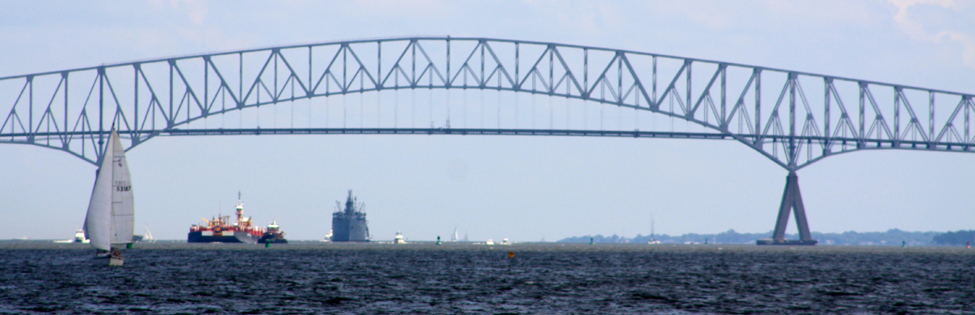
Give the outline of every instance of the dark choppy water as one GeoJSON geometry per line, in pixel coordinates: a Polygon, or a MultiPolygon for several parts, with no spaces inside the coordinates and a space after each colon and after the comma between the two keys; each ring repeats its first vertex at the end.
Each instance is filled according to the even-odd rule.
{"type": "Polygon", "coordinates": [[[312,243],[277,245],[273,248],[237,245],[139,244],[137,249],[127,250],[124,268],[93,268],[88,264],[92,252],[86,245],[3,242],[0,247],[0,313],[269,313],[432,313],[436,314],[639,313],[975,313],[975,255],[972,250],[945,248],[832,247],[796,248],[719,245],[522,245],[489,247],[470,245],[349,245],[312,243]],[[507,251],[514,251],[515,259],[507,259],[507,251]]]}

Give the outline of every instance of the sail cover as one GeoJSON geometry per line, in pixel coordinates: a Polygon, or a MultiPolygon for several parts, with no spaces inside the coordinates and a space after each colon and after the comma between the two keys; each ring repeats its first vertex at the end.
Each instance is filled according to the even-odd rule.
{"type": "Polygon", "coordinates": [[[109,141],[105,149],[100,167],[98,171],[87,211],[85,223],[85,230],[91,246],[99,250],[109,251],[111,240],[112,185],[112,164],[113,160],[112,155],[115,145],[114,141],[109,141]]]}
{"type": "Polygon", "coordinates": [[[112,130],[111,141],[113,143],[112,160],[112,237],[111,244],[117,244],[132,243],[132,238],[134,230],[134,209],[132,185],[124,148],[121,144],[117,132],[112,130]]]}

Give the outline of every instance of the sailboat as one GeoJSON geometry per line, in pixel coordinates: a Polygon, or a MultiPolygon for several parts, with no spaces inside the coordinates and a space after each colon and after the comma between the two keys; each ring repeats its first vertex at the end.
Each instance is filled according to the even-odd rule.
{"type": "Polygon", "coordinates": [[[660,244],[662,243],[658,240],[655,240],[654,237],[654,221],[652,213],[651,214],[651,229],[650,238],[648,242],[648,244],[660,244]]]}
{"type": "Polygon", "coordinates": [[[121,143],[117,131],[113,128],[99,167],[87,212],[84,229],[92,247],[96,249],[96,254],[93,260],[95,265],[121,266],[123,261],[119,246],[132,243],[134,227],[134,206],[132,185],[124,148],[121,143]]]}
{"type": "Polygon", "coordinates": [[[141,241],[144,242],[155,242],[155,240],[152,235],[147,224],[146,223],[145,229],[145,233],[141,241]]]}

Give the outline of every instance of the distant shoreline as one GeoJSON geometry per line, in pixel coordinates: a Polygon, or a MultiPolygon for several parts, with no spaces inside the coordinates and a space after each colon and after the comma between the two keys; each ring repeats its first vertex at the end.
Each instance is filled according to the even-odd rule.
{"type": "MultiPolygon", "coordinates": [[[[831,233],[811,232],[812,239],[818,240],[819,245],[850,245],[883,246],[964,246],[968,240],[975,246],[975,230],[965,230],[950,232],[910,232],[897,229],[891,229],[884,232],[861,232],[849,231],[841,233],[831,233]]],[[[704,234],[690,233],[677,236],[672,236],[664,234],[656,234],[652,238],[664,244],[701,244],[705,243],[730,244],[754,244],[757,239],[771,238],[772,231],[764,233],[738,233],[732,229],[721,233],[704,234]]],[[[565,243],[646,243],[651,239],[650,235],[638,235],[632,238],[618,235],[605,236],[597,234],[564,238],[556,242],[565,243]]],[[[796,234],[786,234],[785,239],[799,239],[796,234]]]]}
{"type": "MultiPolygon", "coordinates": [[[[810,254],[821,253],[825,254],[846,253],[881,254],[954,254],[975,255],[975,249],[967,249],[963,246],[870,246],[848,245],[792,246],[762,246],[743,244],[642,244],[638,243],[620,244],[537,243],[516,243],[512,245],[489,245],[470,243],[446,243],[437,246],[434,242],[418,242],[403,244],[377,243],[335,243],[316,241],[293,241],[288,244],[274,244],[268,249],[262,244],[192,243],[181,241],[159,241],[151,243],[136,243],[133,249],[123,250],[135,256],[142,250],[202,250],[206,251],[267,250],[303,250],[314,251],[318,250],[341,251],[384,250],[395,251],[399,250],[412,251],[491,251],[501,253],[513,252],[518,253],[541,252],[607,252],[650,253],[654,252],[697,253],[756,253],[805,253],[810,254]]],[[[84,252],[92,249],[89,244],[77,243],[55,243],[50,240],[0,240],[0,250],[68,250],[84,252]]]]}

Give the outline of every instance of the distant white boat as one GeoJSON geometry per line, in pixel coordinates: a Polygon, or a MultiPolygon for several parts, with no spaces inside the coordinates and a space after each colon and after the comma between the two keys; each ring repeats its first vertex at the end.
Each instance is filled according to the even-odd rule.
{"type": "Polygon", "coordinates": [[[394,244],[404,244],[406,243],[404,237],[401,232],[396,232],[396,234],[393,241],[394,244]]]}
{"type": "Polygon", "coordinates": [[[89,240],[85,238],[85,233],[83,229],[81,230],[77,230],[75,235],[73,239],[63,240],[56,240],[53,242],[58,243],[89,243],[89,240]]]}
{"type": "Polygon", "coordinates": [[[141,240],[141,242],[155,242],[155,240],[151,233],[151,232],[148,227],[148,225],[146,225],[145,228],[145,233],[141,240]]]}
{"type": "Polygon", "coordinates": [[[459,241],[459,235],[457,230],[455,226],[455,228],[453,233],[450,240],[451,242],[455,242],[459,241]]]}
{"type": "Polygon", "coordinates": [[[508,238],[503,238],[500,244],[501,245],[511,245],[512,243],[510,242],[508,238]]]}
{"type": "Polygon", "coordinates": [[[486,244],[487,245],[493,245],[495,244],[493,240],[491,239],[487,239],[486,244]]]}
{"type": "Polygon", "coordinates": [[[93,262],[98,265],[122,266],[123,260],[118,245],[129,244],[133,242],[134,220],[134,203],[132,185],[124,148],[121,144],[117,131],[113,128],[100,165],[92,192],[86,217],[84,230],[90,241],[89,244],[97,250],[93,262]]]}

